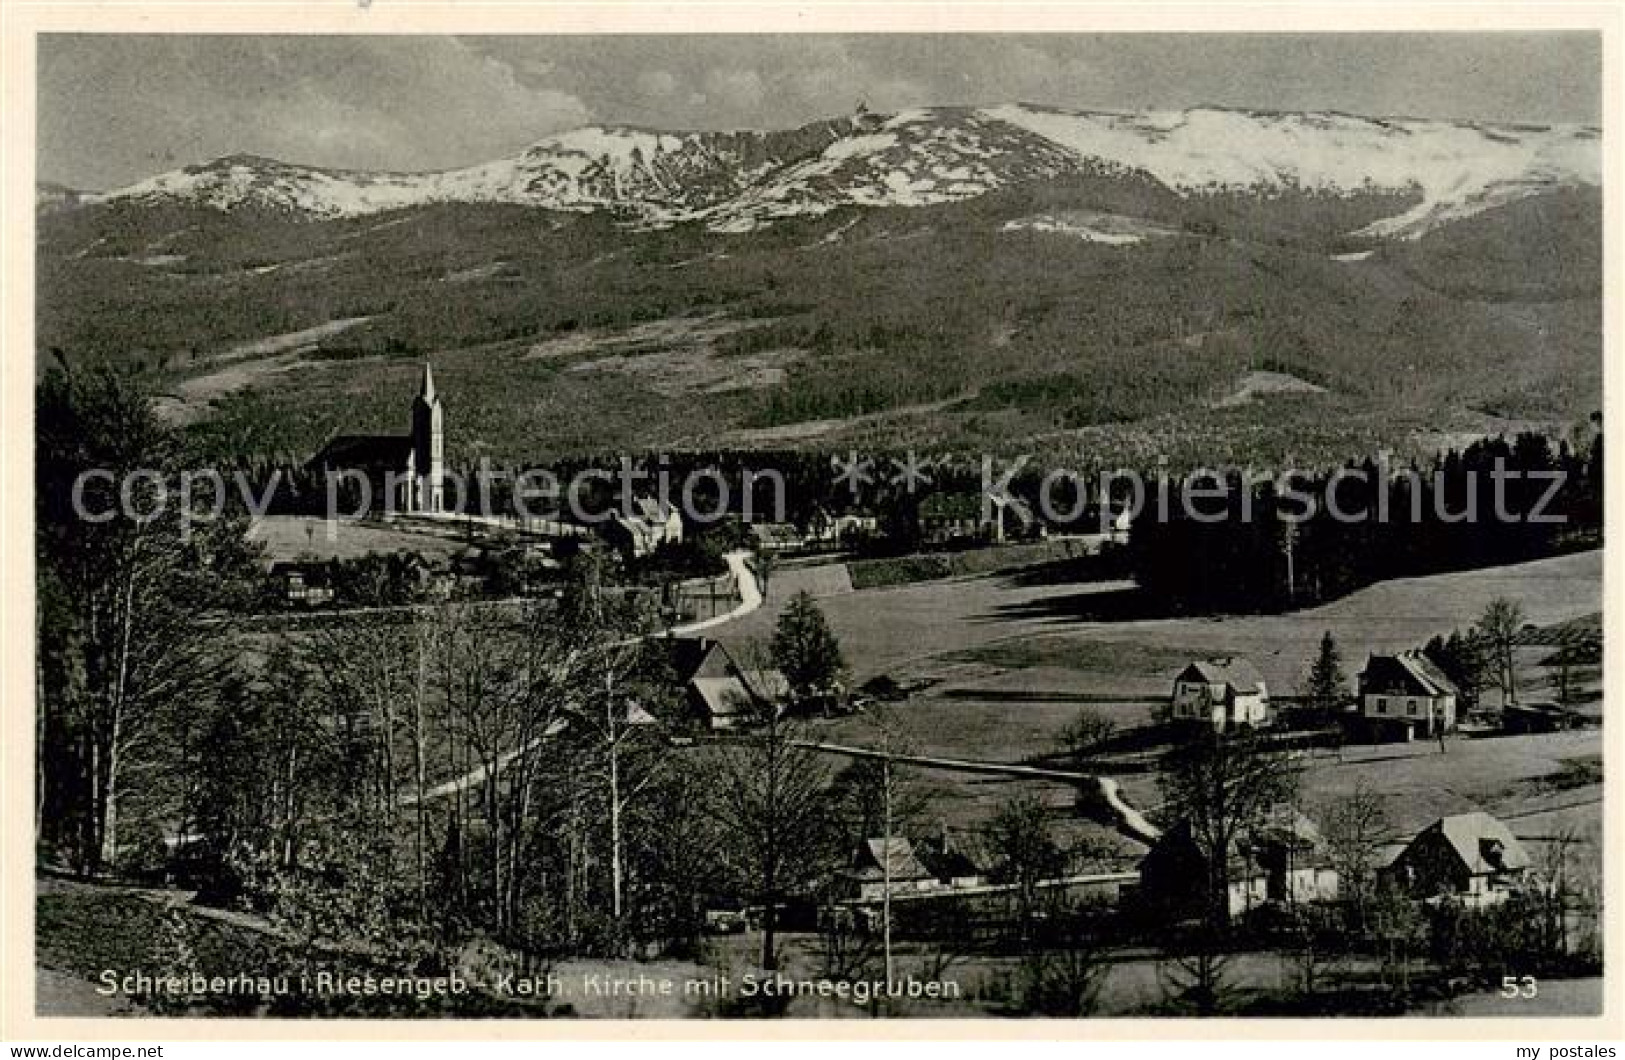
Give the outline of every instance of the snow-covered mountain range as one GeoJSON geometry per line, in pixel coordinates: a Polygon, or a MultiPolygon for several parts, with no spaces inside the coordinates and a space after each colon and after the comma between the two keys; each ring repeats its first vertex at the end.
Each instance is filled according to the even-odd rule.
{"type": "Polygon", "coordinates": [[[1343,196],[1378,193],[1403,195],[1406,207],[1350,234],[1375,238],[1412,239],[1442,224],[1547,191],[1600,184],[1601,137],[1593,126],[1494,125],[1411,119],[1373,119],[1334,113],[1264,113],[1213,108],[1135,113],[1079,112],[1021,103],[982,108],[929,108],[888,115],[861,113],[792,130],[667,133],[623,127],[588,127],[547,137],[515,157],[438,173],[382,173],[323,169],[249,156],[232,156],[158,175],[126,188],[81,197],[82,202],[186,202],[228,210],[245,205],[327,219],[440,202],[514,203],[570,211],[608,210],[646,226],[694,221],[718,231],[747,231],[788,217],[820,215],[844,206],[919,206],[967,199],[1022,182],[1081,175],[1151,180],[1180,197],[1240,193],[1267,198],[1295,192],[1343,196]]]}

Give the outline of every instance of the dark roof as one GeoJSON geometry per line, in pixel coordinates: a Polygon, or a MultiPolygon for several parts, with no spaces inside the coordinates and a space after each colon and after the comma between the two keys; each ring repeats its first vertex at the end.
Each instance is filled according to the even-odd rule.
{"type": "Polygon", "coordinates": [[[914,847],[918,860],[940,880],[946,881],[983,875],[983,870],[970,856],[939,839],[926,838],[914,847]]]}
{"type": "Polygon", "coordinates": [[[1459,695],[1459,690],[1428,657],[1418,652],[1405,652],[1395,655],[1371,655],[1361,675],[1360,687],[1363,694],[1369,693],[1434,697],[1459,695]]]}
{"type": "Polygon", "coordinates": [[[667,647],[669,660],[678,680],[685,682],[697,677],[727,677],[733,666],[732,659],[720,642],[704,637],[669,637],[660,642],[667,647]]]}
{"type": "Polygon", "coordinates": [[[800,545],[805,535],[793,525],[785,523],[754,523],[749,526],[748,531],[752,537],[764,544],[800,545]]]}
{"type": "MultiPolygon", "coordinates": [[[[1259,846],[1286,847],[1311,856],[1320,854],[1324,845],[1320,832],[1313,822],[1300,811],[1288,804],[1279,804],[1265,811],[1255,823],[1236,830],[1232,837],[1228,860],[1232,869],[1248,869],[1251,864],[1250,851],[1259,846]]],[[[1179,820],[1153,845],[1153,849],[1184,848],[1194,852],[1199,849],[1191,820],[1187,817],[1179,820]]]]}
{"type": "Polygon", "coordinates": [[[889,839],[875,838],[864,840],[857,849],[852,867],[846,873],[847,877],[865,880],[884,880],[888,877],[894,882],[937,878],[935,874],[926,868],[916,856],[912,843],[906,837],[894,836],[889,839]]]}
{"type": "Polygon", "coordinates": [[[730,717],[749,714],[787,694],[788,686],[782,674],[775,670],[748,670],[740,667],[720,642],[705,637],[672,637],[659,642],[666,646],[671,666],[679,683],[687,686],[699,697],[707,711],[714,717],[730,717]]]}
{"type": "Polygon", "coordinates": [[[1518,871],[1530,867],[1531,860],[1525,849],[1504,823],[1484,812],[1473,812],[1442,818],[1417,836],[1417,841],[1430,834],[1440,835],[1453,850],[1470,873],[1478,875],[1494,872],[1518,871]]]}
{"type": "Polygon", "coordinates": [[[328,441],[308,464],[313,467],[353,468],[376,467],[404,468],[413,447],[413,439],[408,435],[356,435],[337,435],[328,441]]]}
{"type": "Polygon", "coordinates": [[[1227,657],[1191,662],[1175,680],[1182,681],[1196,680],[1208,684],[1227,685],[1240,694],[1251,694],[1264,689],[1264,679],[1255,665],[1245,658],[1227,657]]]}

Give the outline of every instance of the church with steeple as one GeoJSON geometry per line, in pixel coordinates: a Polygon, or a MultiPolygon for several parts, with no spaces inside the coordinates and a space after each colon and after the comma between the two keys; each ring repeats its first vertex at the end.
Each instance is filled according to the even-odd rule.
{"type": "MultiPolygon", "coordinates": [[[[332,437],[307,466],[326,479],[339,478],[339,490],[357,494],[364,490],[368,515],[385,515],[395,513],[437,513],[445,510],[444,477],[444,411],[435,387],[431,364],[424,365],[419,391],[412,402],[409,433],[402,435],[343,434],[332,437]]],[[[352,511],[360,507],[361,494],[346,498],[352,511]]]]}

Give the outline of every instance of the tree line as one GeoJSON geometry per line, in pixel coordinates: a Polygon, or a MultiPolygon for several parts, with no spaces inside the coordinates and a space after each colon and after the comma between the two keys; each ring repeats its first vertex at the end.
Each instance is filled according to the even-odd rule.
{"type": "Polygon", "coordinates": [[[1411,465],[1393,472],[1372,459],[1324,473],[1292,477],[1289,491],[1276,482],[1245,482],[1240,475],[1148,484],[1148,496],[1166,493],[1169,503],[1134,517],[1130,538],[1131,560],[1137,584],[1171,611],[1272,611],[1319,604],[1381,580],[1528,560],[1601,543],[1603,439],[1598,435],[1584,456],[1539,434],[1525,433],[1513,439],[1486,439],[1442,455],[1428,466],[1411,465]],[[1506,478],[1499,505],[1493,484],[1498,473],[1506,478]],[[1338,513],[1363,513],[1357,518],[1340,518],[1338,513]]]}

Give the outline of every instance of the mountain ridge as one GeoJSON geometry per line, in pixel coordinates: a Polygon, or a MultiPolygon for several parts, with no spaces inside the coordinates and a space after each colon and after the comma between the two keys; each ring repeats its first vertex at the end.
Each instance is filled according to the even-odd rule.
{"type": "Polygon", "coordinates": [[[917,108],[890,114],[856,113],[783,130],[659,131],[624,125],[588,126],[546,136],[512,157],[434,172],[385,172],[309,166],[240,153],[156,175],[124,188],[77,196],[76,204],[191,203],[226,211],[248,206],[314,219],[352,217],[438,202],[506,203],[573,212],[608,212],[630,224],[654,228],[693,222],[723,233],[748,231],[794,217],[819,216],[844,207],[907,207],[963,201],[1018,184],[1077,175],[1148,178],[1182,197],[1241,193],[1265,199],[1294,191],[1347,197],[1402,193],[1414,199],[1408,208],[1348,233],[1356,238],[1409,240],[1446,223],[1551,190],[1600,185],[1600,134],[1591,126],[1365,117],[1334,112],[1274,112],[1215,107],[1121,112],[1012,104],[917,108]]]}

